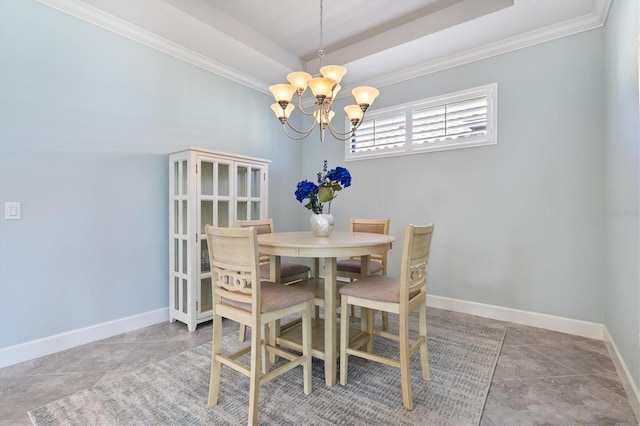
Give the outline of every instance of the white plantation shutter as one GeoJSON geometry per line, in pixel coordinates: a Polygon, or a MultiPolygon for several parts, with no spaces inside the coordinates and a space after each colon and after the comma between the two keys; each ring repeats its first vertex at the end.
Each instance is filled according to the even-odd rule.
{"type": "Polygon", "coordinates": [[[351,152],[359,152],[377,150],[388,148],[394,148],[405,145],[406,139],[406,113],[402,112],[365,120],[356,132],[355,137],[351,139],[351,152]]]}
{"type": "Polygon", "coordinates": [[[481,97],[430,108],[412,110],[412,144],[420,144],[475,135],[486,135],[487,125],[487,97],[481,97]]]}
{"type": "Polygon", "coordinates": [[[497,85],[493,84],[447,95],[377,111],[370,111],[352,139],[346,146],[346,160],[351,160],[376,157],[408,154],[493,144],[497,143],[496,139],[497,119],[497,85]]]}

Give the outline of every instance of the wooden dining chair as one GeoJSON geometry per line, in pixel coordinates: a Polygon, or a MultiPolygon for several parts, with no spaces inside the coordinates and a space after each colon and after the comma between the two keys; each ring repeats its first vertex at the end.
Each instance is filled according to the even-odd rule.
{"type": "Polygon", "coordinates": [[[311,320],[314,295],[309,291],[260,280],[257,232],[256,228],[219,228],[206,225],[205,229],[207,237],[212,275],[213,307],[213,331],[211,371],[208,403],[210,407],[217,405],[220,389],[220,380],[222,364],[249,377],[249,402],[248,425],[257,425],[259,392],[260,385],[286,372],[299,365],[303,367],[303,389],[305,394],[310,394],[312,385],[311,320]],[[295,314],[302,315],[302,342],[301,355],[283,350],[270,343],[267,337],[267,324],[295,314]],[[251,327],[251,343],[242,349],[225,355],[222,339],[222,318],[228,318],[251,327]],[[267,354],[278,356],[287,360],[271,371],[267,354]],[[243,363],[239,358],[246,353],[250,353],[250,364],[243,363]]]}
{"type": "Polygon", "coordinates": [[[403,404],[406,409],[412,410],[413,406],[410,361],[413,354],[420,348],[422,376],[425,381],[430,380],[427,344],[426,297],[427,272],[434,224],[423,226],[408,225],[405,232],[401,267],[399,279],[387,276],[373,275],[346,284],[339,291],[341,295],[341,313],[344,318],[350,306],[357,306],[364,308],[362,321],[366,324],[363,328],[363,332],[349,340],[349,321],[340,322],[340,384],[346,386],[348,373],[348,356],[356,356],[395,367],[400,369],[403,404]],[[373,328],[373,310],[379,310],[398,315],[398,334],[373,328]],[[374,335],[394,340],[399,343],[399,360],[373,353],[373,343],[374,335]],[[418,337],[414,340],[409,337],[409,314],[418,309],[419,324],[418,337]]]}
{"type": "MultiPolygon", "coordinates": [[[[351,218],[350,223],[350,228],[351,232],[363,232],[389,235],[390,218],[379,219],[351,218]]],[[[337,277],[348,278],[350,282],[361,278],[361,261],[359,256],[353,256],[348,259],[337,260],[337,277]]],[[[370,274],[378,274],[387,275],[387,251],[383,253],[370,255],[370,262],[369,264],[370,274]]],[[[388,314],[384,311],[382,314],[383,330],[388,330],[388,314]]],[[[355,312],[351,311],[352,316],[355,316],[355,312]]]]}
{"type": "MultiPolygon", "coordinates": [[[[296,263],[282,262],[280,265],[280,283],[288,284],[309,278],[311,268],[307,265],[296,263]]],[[[274,232],[273,220],[269,218],[260,220],[242,220],[237,222],[237,227],[255,227],[258,235],[268,233],[274,232]]],[[[260,254],[260,275],[262,280],[270,280],[270,256],[266,255],[260,254]]],[[[241,323],[239,333],[239,341],[244,341],[246,338],[246,326],[241,323]]]]}

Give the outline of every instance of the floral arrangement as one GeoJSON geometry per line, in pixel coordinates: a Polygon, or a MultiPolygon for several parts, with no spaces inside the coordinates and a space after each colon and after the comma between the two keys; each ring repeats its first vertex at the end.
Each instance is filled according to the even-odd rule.
{"type": "Polygon", "coordinates": [[[306,199],[310,200],[304,207],[312,211],[316,214],[323,214],[324,204],[328,203],[328,209],[327,213],[330,213],[331,201],[337,196],[337,192],[351,185],[351,175],[347,169],[339,166],[328,171],[327,162],[325,159],[322,171],[317,173],[317,184],[306,180],[298,182],[295,194],[297,200],[301,203],[306,199]]]}

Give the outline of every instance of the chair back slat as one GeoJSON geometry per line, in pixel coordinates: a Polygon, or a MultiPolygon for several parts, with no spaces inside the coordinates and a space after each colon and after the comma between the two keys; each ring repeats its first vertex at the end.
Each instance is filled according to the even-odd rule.
{"type": "MultiPolygon", "coordinates": [[[[351,232],[375,233],[388,235],[389,232],[390,218],[379,219],[359,218],[351,218],[350,223],[350,228],[351,232]]],[[[386,250],[383,254],[370,254],[370,260],[382,263],[384,270],[383,274],[386,275],[387,254],[386,250]]],[[[351,259],[359,259],[359,256],[351,256],[351,259]]]]}
{"type": "Polygon", "coordinates": [[[251,293],[251,274],[247,273],[237,272],[216,268],[213,278],[217,286],[227,291],[234,292],[251,293]]]}
{"type": "Polygon", "coordinates": [[[381,223],[364,223],[355,221],[352,225],[352,232],[361,232],[370,233],[385,234],[385,224],[381,223]]]}
{"type": "MultiPolygon", "coordinates": [[[[243,220],[237,221],[237,226],[242,228],[249,227],[255,227],[258,235],[270,233],[273,233],[274,228],[272,218],[267,219],[253,220],[243,220]]],[[[271,257],[268,255],[261,254],[259,260],[261,264],[268,263],[271,257]]]]}
{"type": "Polygon", "coordinates": [[[218,228],[208,225],[205,228],[209,250],[214,298],[214,307],[223,298],[255,306],[259,297],[260,285],[253,285],[253,283],[260,284],[260,278],[257,247],[257,230],[253,228],[218,228]]]}
{"type": "Polygon", "coordinates": [[[405,232],[402,267],[400,280],[401,282],[401,303],[408,300],[409,296],[423,289],[426,291],[426,279],[434,224],[429,225],[421,226],[408,225],[405,232]]]}

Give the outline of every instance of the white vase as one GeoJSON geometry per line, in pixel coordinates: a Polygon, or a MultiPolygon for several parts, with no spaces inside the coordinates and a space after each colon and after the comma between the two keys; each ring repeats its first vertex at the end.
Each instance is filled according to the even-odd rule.
{"type": "Polygon", "coordinates": [[[312,214],[310,218],[310,229],[314,236],[319,237],[328,237],[331,233],[333,229],[334,225],[334,220],[332,214],[312,214]]]}

